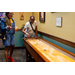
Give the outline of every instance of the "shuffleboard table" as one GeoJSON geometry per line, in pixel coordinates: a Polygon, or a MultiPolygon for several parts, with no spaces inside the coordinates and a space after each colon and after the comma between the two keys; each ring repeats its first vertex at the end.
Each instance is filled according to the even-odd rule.
{"type": "Polygon", "coordinates": [[[75,62],[75,60],[69,57],[58,51],[58,48],[52,47],[49,42],[39,37],[37,38],[39,39],[35,39],[34,37],[32,38],[23,38],[24,40],[24,45],[26,49],[26,61],[28,61],[28,51],[30,53],[33,58],[34,58],[36,62],[75,62]]]}

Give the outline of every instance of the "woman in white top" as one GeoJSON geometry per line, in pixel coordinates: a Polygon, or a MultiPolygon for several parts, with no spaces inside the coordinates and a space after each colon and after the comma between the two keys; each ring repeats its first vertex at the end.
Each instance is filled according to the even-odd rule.
{"type": "Polygon", "coordinates": [[[33,16],[31,16],[30,19],[25,25],[22,31],[24,33],[24,37],[35,37],[35,35],[36,32],[36,38],[37,36],[37,24],[35,20],[35,17],[33,16]],[[35,32],[34,34],[34,29],[35,31],[35,32]]]}

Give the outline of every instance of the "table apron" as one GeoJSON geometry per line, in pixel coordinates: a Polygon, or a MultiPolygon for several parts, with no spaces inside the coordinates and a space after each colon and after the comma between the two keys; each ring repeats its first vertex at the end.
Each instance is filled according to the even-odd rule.
{"type": "Polygon", "coordinates": [[[35,60],[37,62],[45,62],[45,61],[34,49],[25,41],[24,40],[24,45],[26,49],[32,56],[35,60]]]}

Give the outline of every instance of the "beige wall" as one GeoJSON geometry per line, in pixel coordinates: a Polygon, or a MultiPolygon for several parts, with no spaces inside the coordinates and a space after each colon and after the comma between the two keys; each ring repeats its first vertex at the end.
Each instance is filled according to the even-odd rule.
{"type": "Polygon", "coordinates": [[[70,41],[75,42],[75,12],[58,12],[56,13],[46,12],[45,19],[45,23],[40,23],[39,20],[39,12],[35,12],[31,13],[35,16],[38,26],[38,30],[42,32],[43,32],[56,36],[70,41]],[[56,24],[56,17],[62,17],[62,27],[57,27],[56,24]]]}
{"type": "Polygon", "coordinates": [[[24,20],[20,20],[20,12],[14,12],[14,13],[13,17],[15,21],[15,25],[18,26],[18,27],[20,30],[23,24],[25,24],[29,19],[31,15],[32,17],[32,12],[24,12],[24,20]]]}

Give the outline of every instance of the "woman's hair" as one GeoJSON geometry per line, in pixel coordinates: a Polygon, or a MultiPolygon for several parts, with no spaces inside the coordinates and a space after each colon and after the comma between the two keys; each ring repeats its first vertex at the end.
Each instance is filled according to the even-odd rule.
{"type": "Polygon", "coordinates": [[[7,16],[9,13],[10,12],[6,12],[5,15],[7,16]]]}
{"type": "Polygon", "coordinates": [[[32,17],[35,19],[35,17],[33,16],[30,16],[30,20],[32,17]]]}

